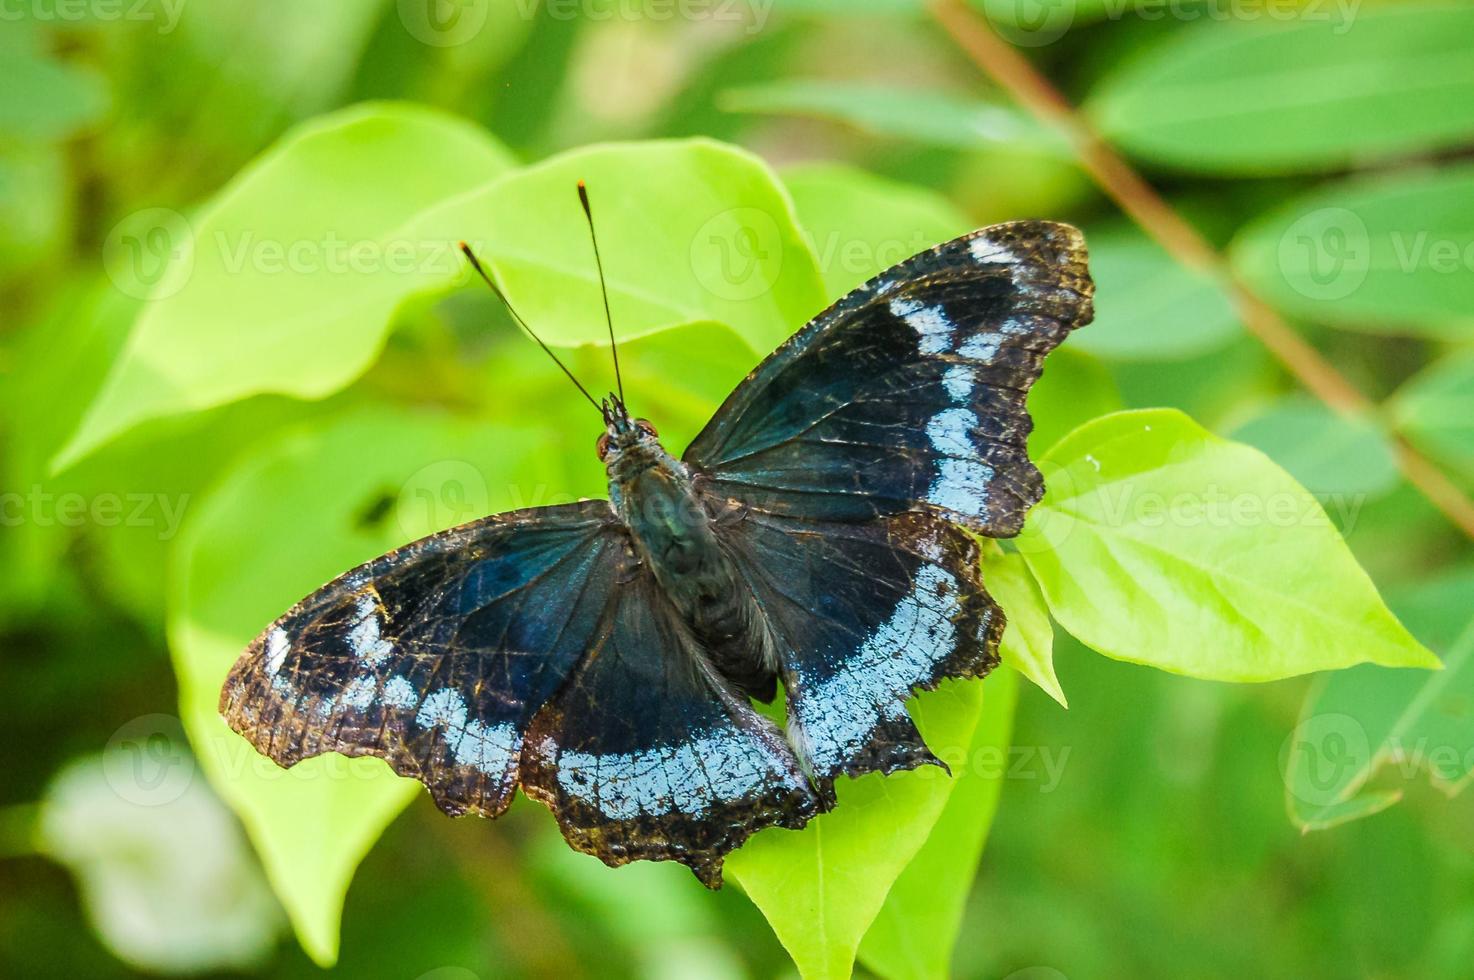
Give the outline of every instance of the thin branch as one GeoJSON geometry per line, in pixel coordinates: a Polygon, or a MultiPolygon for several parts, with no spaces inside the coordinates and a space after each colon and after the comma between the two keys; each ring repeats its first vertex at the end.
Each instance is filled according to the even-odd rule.
{"type": "MultiPolygon", "coordinates": [[[[1139,226],[1180,262],[1209,274],[1223,286],[1235,304],[1244,325],[1309,392],[1342,416],[1374,415],[1379,407],[1354,385],[1275,310],[1235,276],[1219,251],[1172,207],[1122,156],[1088,126],[1064,95],[1017,50],[998,36],[984,19],[958,0],[932,0],[929,6],[934,18],[980,69],[993,78],[1033,115],[1061,131],[1069,140],[1085,173],[1139,226]]],[[[1474,540],[1474,502],[1440,469],[1398,435],[1391,434],[1402,474],[1469,538],[1474,540]]]]}

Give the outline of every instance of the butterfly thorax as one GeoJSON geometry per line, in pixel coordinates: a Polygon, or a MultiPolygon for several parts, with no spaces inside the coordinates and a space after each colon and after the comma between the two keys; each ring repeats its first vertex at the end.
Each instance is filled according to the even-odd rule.
{"type": "Polygon", "coordinates": [[[776,692],[776,678],[762,617],[740,577],[740,572],[718,540],[712,517],[693,486],[689,468],[662,447],[653,433],[641,432],[638,437],[615,438],[605,459],[610,479],[610,500],[629,531],[637,558],[651,569],[658,584],[705,651],[710,664],[746,693],[768,702],[776,692]]]}

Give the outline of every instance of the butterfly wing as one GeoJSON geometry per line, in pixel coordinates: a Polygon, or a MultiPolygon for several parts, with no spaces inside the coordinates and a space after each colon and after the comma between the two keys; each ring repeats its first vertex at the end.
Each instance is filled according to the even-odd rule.
{"type": "Polygon", "coordinates": [[[624,534],[605,501],[594,501],[493,516],[423,539],[350,571],[303,600],[258,637],[235,664],[222,690],[220,709],[229,725],[282,767],[325,752],[383,757],[400,774],[422,781],[445,812],[497,816],[509,805],[519,777],[521,749],[527,722],[561,686],[598,630],[619,572],[627,560],[624,534]]]}
{"type": "Polygon", "coordinates": [[[1042,478],[1027,456],[1026,439],[1033,425],[1024,406],[1029,388],[1039,378],[1044,358],[1072,330],[1091,321],[1091,292],[1083,237],[1069,225],[1031,221],[991,226],[917,255],[856,289],[805,326],[742,382],[686,451],[684,459],[705,474],[706,492],[776,514],[850,521],[913,510],[930,510],[992,537],[1017,535],[1027,511],[1043,494],[1042,478]]]}
{"type": "Polygon", "coordinates": [[[935,761],[906,712],[904,702],[916,690],[933,688],[944,678],[981,677],[997,664],[1004,619],[980,581],[978,544],[968,533],[938,516],[922,513],[903,514],[867,522],[833,522],[752,511],[722,526],[722,539],[765,612],[787,698],[789,739],[826,798],[836,777],[875,771],[889,772],[935,761]]]}
{"type": "Polygon", "coordinates": [[[528,794],[544,801],[556,813],[570,844],[613,865],[645,858],[672,858],[688,865],[710,888],[719,886],[722,857],[756,831],[772,824],[800,828],[820,807],[782,733],[712,669],[647,569],[643,568],[620,589],[601,636],[563,690],[533,720],[528,737],[523,780],[528,794]]]}
{"type": "Polygon", "coordinates": [[[765,825],[801,826],[819,807],[782,735],[706,666],[652,578],[629,551],[628,536],[605,500],[496,515],[425,539],[352,570],[299,603],[252,643],[230,672],[221,695],[221,711],[230,726],[282,767],[325,752],[384,757],[396,772],[423,781],[442,811],[497,816],[507,808],[519,783],[553,810],[571,844],[615,865],[639,858],[680,860],[715,888],[723,855],[765,825]]]}

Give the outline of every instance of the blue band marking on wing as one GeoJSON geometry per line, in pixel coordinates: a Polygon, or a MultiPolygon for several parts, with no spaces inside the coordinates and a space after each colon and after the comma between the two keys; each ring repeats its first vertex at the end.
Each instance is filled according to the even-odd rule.
{"type": "Polygon", "coordinates": [[[890,311],[911,326],[919,336],[920,350],[926,354],[938,354],[951,349],[953,325],[941,305],[926,305],[916,300],[904,297],[896,297],[889,302],[890,311]]]}
{"type": "Polygon", "coordinates": [[[855,655],[842,662],[834,673],[814,680],[805,700],[807,712],[801,725],[790,723],[790,734],[802,745],[802,755],[821,771],[832,771],[863,750],[873,732],[882,721],[905,718],[904,702],[895,695],[927,680],[935,668],[938,652],[952,649],[956,642],[955,617],[960,613],[961,601],[956,577],[939,565],[927,564],[918,571],[913,589],[898,603],[891,615],[867,637],[855,655]]]}
{"type": "Polygon", "coordinates": [[[927,437],[934,449],[945,457],[974,458],[977,454],[970,437],[971,431],[978,426],[978,416],[966,408],[952,407],[940,411],[929,420],[926,427],[927,437]]]}
{"type": "Polygon", "coordinates": [[[941,507],[967,516],[980,517],[987,511],[990,482],[994,479],[995,471],[991,465],[977,460],[945,458],[937,461],[938,474],[928,490],[927,501],[941,507]]]}
{"type": "Polygon", "coordinates": [[[769,762],[747,737],[733,730],[698,734],[682,744],[656,746],[639,751],[601,755],[582,752],[563,752],[558,758],[558,783],[566,793],[596,807],[610,819],[627,820],[643,814],[656,815],[674,812],[699,817],[707,813],[713,804],[748,796],[784,774],[769,762]]]}
{"type": "Polygon", "coordinates": [[[389,679],[386,683],[381,697],[384,704],[389,707],[404,710],[413,706],[418,701],[418,696],[412,684],[404,677],[396,675],[389,679]]]}
{"type": "Polygon", "coordinates": [[[973,371],[970,366],[962,364],[954,364],[948,368],[943,377],[943,384],[949,396],[956,402],[960,404],[966,404],[970,402],[975,383],[973,371]]]}
{"type": "Polygon", "coordinates": [[[352,679],[343,691],[341,701],[347,707],[361,710],[370,706],[374,701],[377,694],[377,682],[371,675],[361,675],[352,679]]]}
{"type": "Polygon", "coordinates": [[[502,778],[521,748],[521,736],[513,726],[506,723],[487,725],[478,720],[469,719],[465,698],[457,689],[447,687],[438,690],[426,698],[415,718],[415,724],[426,729],[442,728],[444,741],[458,764],[472,767],[488,775],[502,778]]]}

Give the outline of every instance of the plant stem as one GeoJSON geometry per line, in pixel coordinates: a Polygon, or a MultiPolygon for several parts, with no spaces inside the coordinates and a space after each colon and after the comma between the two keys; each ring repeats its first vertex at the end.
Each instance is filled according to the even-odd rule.
{"type": "MultiPolygon", "coordinates": [[[[1236,277],[1219,251],[1171,206],[1114,148],[1091,129],[1064,95],[1026,58],[994,32],[984,18],[967,7],[962,0],[930,0],[931,15],[971,59],[1038,119],[1059,129],[1070,142],[1084,171],[1134,222],[1180,262],[1213,276],[1230,295],[1246,328],[1312,394],[1340,415],[1375,416],[1379,408],[1279,314],[1236,277]]],[[[1474,502],[1440,469],[1396,433],[1389,433],[1402,474],[1453,524],[1474,541],[1474,502]]]]}

